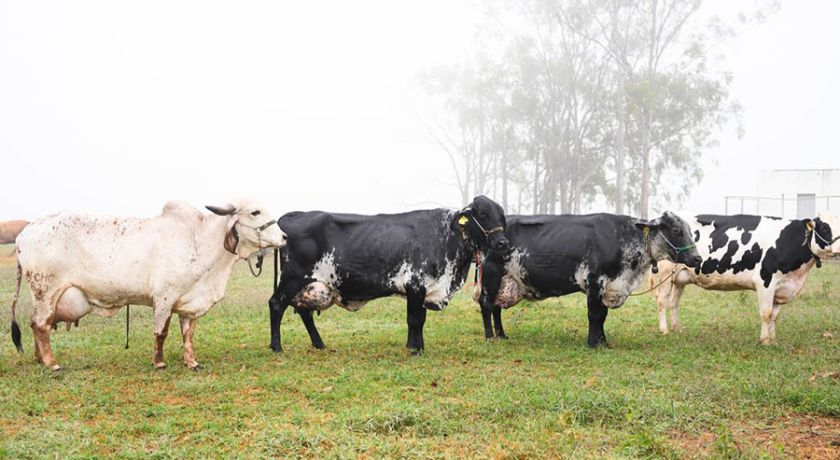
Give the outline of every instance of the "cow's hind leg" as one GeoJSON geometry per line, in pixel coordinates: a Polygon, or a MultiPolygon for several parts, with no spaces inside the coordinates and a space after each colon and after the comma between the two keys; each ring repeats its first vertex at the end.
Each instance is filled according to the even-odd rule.
{"type": "Polygon", "coordinates": [[[406,347],[413,355],[420,355],[424,351],[423,328],[425,323],[427,310],[424,307],[425,290],[421,288],[418,290],[409,290],[406,295],[407,299],[407,313],[408,337],[406,347]]]}
{"type": "Polygon", "coordinates": [[[168,333],[169,325],[171,318],[171,308],[155,308],[153,314],[153,329],[155,341],[154,344],[153,359],[152,363],[155,369],[162,369],[166,368],[166,363],[164,362],[163,349],[166,338],[168,333]]]}
{"type": "Polygon", "coordinates": [[[196,359],[193,347],[193,337],[196,325],[196,319],[179,316],[180,325],[184,349],[183,354],[184,365],[193,370],[198,370],[200,366],[196,359]]]}
{"type": "Polygon", "coordinates": [[[607,345],[607,341],[604,330],[604,325],[608,312],[608,308],[604,305],[600,295],[601,287],[597,275],[590,274],[588,279],[587,294],[587,301],[589,328],[587,344],[590,348],[595,348],[602,345],[607,345]]]}
{"type": "Polygon", "coordinates": [[[36,359],[46,367],[54,371],[58,371],[62,369],[56,362],[51,347],[50,338],[51,326],[52,328],[51,321],[48,321],[42,324],[33,321],[31,325],[33,332],[35,343],[35,351],[36,359]]]}

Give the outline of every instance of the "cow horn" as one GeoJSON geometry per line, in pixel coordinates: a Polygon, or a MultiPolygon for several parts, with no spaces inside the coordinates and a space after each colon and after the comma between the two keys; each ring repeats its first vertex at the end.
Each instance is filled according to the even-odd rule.
{"type": "Polygon", "coordinates": [[[231,204],[227,204],[226,206],[222,207],[207,205],[205,208],[217,215],[224,216],[232,214],[236,211],[236,207],[231,204]]]}

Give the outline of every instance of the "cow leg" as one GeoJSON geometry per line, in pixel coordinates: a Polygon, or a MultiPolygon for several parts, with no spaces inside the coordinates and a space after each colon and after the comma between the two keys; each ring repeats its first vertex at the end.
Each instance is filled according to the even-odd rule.
{"type": "Polygon", "coordinates": [[[306,328],[311,340],[312,346],[317,349],[324,349],[325,346],[322,340],[314,322],[313,310],[309,309],[296,309],[296,311],[300,316],[306,328]]]}
{"type": "Polygon", "coordinates": [[[171,309],[165,308],[155,309],[153,314],[154,330],[154,334],[155,340],[154,344],[153,359],[152,363],[155,369],[164,369],[166,366],[163,355],[163,346],[168,333],[168,330],[171,317],[171,309]]]}
{"type": "Polygon", "coordinates": [[[774,303],[772,312],[770,320],[769,331],[770,340],[772,344],[777,344],[776,333],[776,321],[780,313],[781,305],[774,303]]]}
{"type": "Polygon", "coordinates": [[[506,339],[508,338],[505,333],[503,328],[501,316],[501,311],[502,311],[501,307],[494,305],[492,313],[493,315],[494,325],[496,337],[500,339],[506,339]]]}
{"type": "Polygon", "coordinates": [[[596,275],[591,274],[588,279],[587,298],[589,329],[587,344],[590,348],[595,348],[602,345],[607,345],[607,341],[604,330],[604,324],[607,317],[608,311],[600,296],[601,286],[596,275]]]}
{"type": "Polygon", "coordinates": [[[495,306],[495,304],[502,278],[503,272],[503,268],[498,266],[494,263],[485,263],[482,269],[483,273],[481,279],[481,294],[479,298],[479,303],[481,310],[486,339],[490,339],[494,338],[493,322],[495,322],[495,328],[497,335],[501,337],[505,336],[503,329],[501,318],[501,308],[495,306]]]}
{"type": "MultiPolygon", "coordinates": [[[[270,332],[271,336],[270,347],[274,352],[282,352],[281,337],[280,326],[285,313],[291,301],[297,294],[309,281],[304,279],[284,279],[281,274],[280,284],[269,301],[270,323],[270,332]]],[[[323,342],[318,333],[310,313],[308,320],[303,314],[301,318],[308,331],[313,344],[317,348],[324,348],[323,342]],[[321,347],[316,346],[316,338],[318,343],[321,347]]],[[[296,309],[296,312],[300,314],[302,310],[296,309]]]]}
{"type": "Polygon", "coordinates": [[[675,285],[672,291],[672,294],[670,299],[671,319],[671,330],[674,332],[681,332],[682,328],[679,323],[678,316],[679,304],[680,300],[686,286],[675,285]]]}
{"type": "Polygon", "coordinates": [[[196,318],[187,318],[179,315],[179,319],[184,350],[183,355],[184,364],[189,368],[193,370],[198,370],[200,366],[196,359],[193,347],[193,335],[195,331],[196,323],[196,318]]]}
{"type": "Polygon", "coordinates": [[[31,323],[35,342],[35,351],[36,359],[46,367],[54,371],[58,371],[61,370],[61,366],[57,364],[51,349],[50,337],[51,327],[51,323],[49,321],[43,324],[31,323]]]}
{"type": "MultiPolygon", "coordinates": [[[[674,284],[670,282],[666,282],[659,286],[656,293],[657,301],[659,325],[659,332],[664,335],[669,333],[667,318],[667,311],[672,305],[672,299],[674,287],[674,284]]],[[[654,281],[659,282],[659,276],[654,275],[654,281]]]]}
{"type": "Polygon", "coordinates": [[[280,325],[285,312],[288,307],[288,303],[278,301],[276,293],[269,301],[270,323],[270,349],[277,353],[282,352],[280,329],[280,325]]]}
{"type": "Polygon", "coordinates": [[[770,331],[774,308],[774,289],[760,288],[758,292],[759,304],[759,311],[761,323],[760,343],[764,345],[770,345],[773,343],[770,331]]]}
{"type": "Polygon", "coordinates": [[[424,303],[425,292],[421,290],[422,292],[415,292],[409,291],[407,294],[407,318],[408,330],[407,349],[414,355],[420,355],[424,350],[423,329],[427,312],[423,305],[424,303]]]}

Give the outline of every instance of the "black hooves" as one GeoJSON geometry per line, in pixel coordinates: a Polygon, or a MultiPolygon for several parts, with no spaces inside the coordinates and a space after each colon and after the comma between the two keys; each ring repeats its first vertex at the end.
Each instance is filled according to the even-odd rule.
{"type": "Polygon", "coordinates": [[[417,349],[409,348],[409,351],[412,356],[422,356],[423,352],[424,354],[424,349],[420,348],[421,349],[417,349]]]}

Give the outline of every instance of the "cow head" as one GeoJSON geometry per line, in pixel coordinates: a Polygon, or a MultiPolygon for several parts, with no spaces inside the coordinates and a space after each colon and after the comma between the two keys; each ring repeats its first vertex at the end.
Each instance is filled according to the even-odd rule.
{"type": "Polygon", "coordinates": [[[217,215],[227,217],[223,246],[229,252],[242,258],[247,258],[262,249],[274,247],[279,248],[285,246],[287,237],[264,207],[251,200],[241,200],[223,207],[206,205],[207,209],[217,215]]]}
{"type": "Polygon", "coordinates": [[[821,212],[815,220],[811,221],[806,221],[806,225],[811,226],[812,237],[810,238],[811,252],[817,256],[823,258],[830,257],[836,254],[840,253],[840,218],[828,212],[821,212]]]}
{"type": "Polygon", "coordinates": [[[474,242],[482,250],[493,250],[506,253],[509,249],[509,242],[504,233],[506,226],[504,210],[499,204],[484,196],[477,196],[469,205],[459,211],[451,222],[451,226],[454,231],[461,232],[474,242]]]}
{"type": "Polygon", "coordinates": [[[696,248],[689,225],[685,220],[670,211],[666,211],[659,217],[649,221],[637,220],[633,223],[644,232],[648,233],[651,255],[656,260],[669,260],[677,263],[681,263],[693,268],[699,268],[702,260],[696,248]]]}

